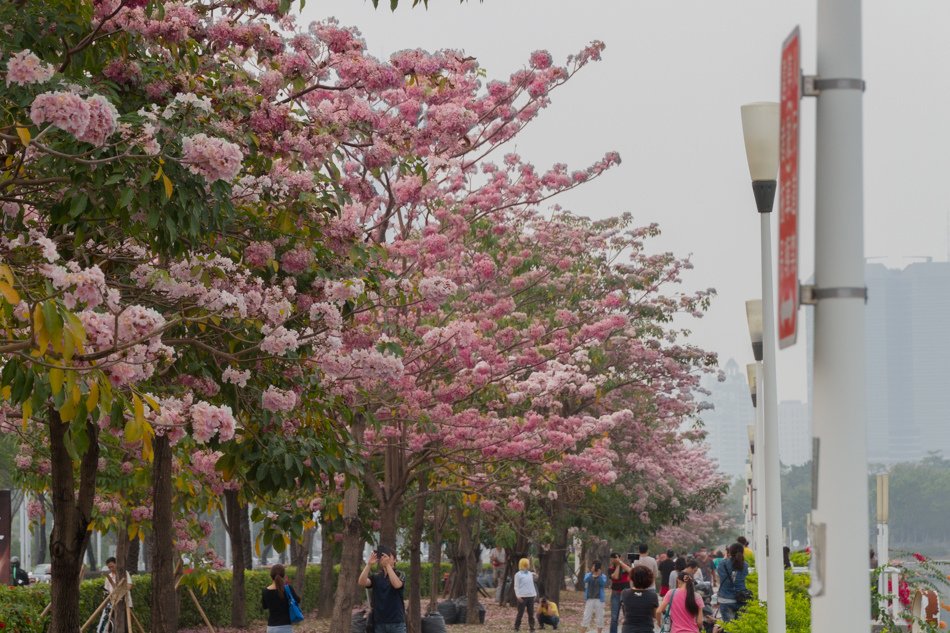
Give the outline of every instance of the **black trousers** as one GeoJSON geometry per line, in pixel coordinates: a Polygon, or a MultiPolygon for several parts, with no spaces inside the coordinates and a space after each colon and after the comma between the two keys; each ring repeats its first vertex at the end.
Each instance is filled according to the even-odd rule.
{"type": "Polygon", "coordinates": [[[535,622],[534,607],[535,597],[526,597],[518,600],[518,609],[514,627],[517,632],[520,628],[525,609],[528,613],[528,617],[529,627],[532,632],[535,628],[535,622]]]}

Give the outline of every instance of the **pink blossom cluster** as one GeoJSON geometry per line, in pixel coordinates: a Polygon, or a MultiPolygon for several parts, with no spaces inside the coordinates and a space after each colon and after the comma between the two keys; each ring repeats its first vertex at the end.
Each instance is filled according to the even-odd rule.
{"type": "Polygon", "coordinates": [[[85,99],[74,92],[56,91],[39,94],[33,101],[30,112],[31,121],[38,126],[44,123],[49,123],[65,131],[80,140],[98,146],[102,146],[117,129],[118,113],[113,104],[100,95],[93,95],[85,99]]]}
{"type": "Polygon", "coordinates": [[[275,412],[285,412],[293,410],[297,405],[297,394],[292,391],[280,389],[274,386],[270,386],[262,393],[262,405],[265,410],[275,412]]]}
{"type": "Polygon", "coordinates": [[[182,162],[187,165],[190,171],[205,178],[208,183],[212,183],[218,180],[229,182],[235,178],[240,171],[244,157],[239,145],[220,138],[209,136],[203,133],[199,133],[192,136],[184,137],[182,145],[182,162]]]}
{"type": "Polygon", "coordinates": [[[216,433],[220,441],[228,441],[234,437],[236,426],[236,421],[229,406],[225,405],[215,406],[203,401],[199,401],[191,406],[190,413],[192,424],[192,437],[200,444],[207,443],[216,433]]]}
{"type": "Polygon", "coordinates": [[[25,85],[49,81],[55,73],[53,66],[43,63],[31,50],[25,49],[11,56],[7,63],[6,84],[9,88],[10,84],[25,85]]]}
{"type": "Polygon", "coordinates": [[[222,374],[222,382],[230,383],[242,388],[246,386],[251,374],[250,370],[239,370],[228,366],[222,374]]]}
{"type": "Polygon", "coordinates": [[[261,350],[270,354],[277,356],[282,356],[288,353],[297,350],[300,344],[298,333],[294,330],[279,326],[272,329],[265,325],[262,331],[264,337],[260,345],[261,350]]]}
{"type": "Polygon", "coordinates": [[[269,243],[256,241],[251,243],[244,249],[244,261],[250,266],[257,268],[264,268],[269,262],[275,258],[275,250],[273,245],[269,243]]]}

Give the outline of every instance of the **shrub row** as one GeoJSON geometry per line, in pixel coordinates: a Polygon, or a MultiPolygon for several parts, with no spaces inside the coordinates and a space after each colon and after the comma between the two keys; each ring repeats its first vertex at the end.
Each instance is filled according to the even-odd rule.
{"type": "MultiPolygon", "coordinates": [[[[46,623],[38,618],[50,601],[50,585],[36,584],[29,587],[15,588],[0,586],[0,630],[21,633],[42,633],[46,623]]],[[[213,573],[215,588],[202,595],[196,590],[196,596],[211,622],[216,625],[227,626],[231,624],[231,571],[213,573]]],[[[271,581],[268,570],[245,571],[246,613],[251,621],[263,616],[260,607],[260,594],[271,581]]],[[[146,631],[150,630],[150,610],[151,578],[149,574],[133,575],[132,600],[134,614],[146,631]]],[[[80,588],[80,614],[84,621],[94,612],[104,598],[103,578],[83,581],[80,588]]],[[[308,565],[302,606],[305,612],[313,609],[320,593],[320,565],[308,565]]],[[[201,627],[203,623],[199,612],[185,589],[179,589],[180,627],[201,627]]],[[[423,595],[427,595],[430,585],[430,564],[423,564],[420,585],[423,595]]],[[[396,567],[408,576],[408,563],[401,563],[396,567]]],[[[334,590],[339,567],[334,570],[334,590]]],[[[292,575],[294,568],[290,567],[287,572],[292,575]]]]}

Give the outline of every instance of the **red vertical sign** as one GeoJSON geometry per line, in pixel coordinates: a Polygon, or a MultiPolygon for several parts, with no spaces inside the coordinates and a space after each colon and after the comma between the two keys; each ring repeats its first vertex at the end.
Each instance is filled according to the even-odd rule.
{"type": "Polygon", "coordinates": [[[785,348],[795,344],[797,336],[797,318],[799,302],[798,257],[799,171],[799,121],[801,90],[800,30],[797,26],[786,39],[782,48],[781,67],[779,213],[778,274],[778,335],[780,348],[785,348]]]}

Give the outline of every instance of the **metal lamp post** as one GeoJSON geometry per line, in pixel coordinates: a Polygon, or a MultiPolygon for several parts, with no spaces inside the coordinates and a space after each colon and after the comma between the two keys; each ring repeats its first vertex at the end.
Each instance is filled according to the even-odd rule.
{"type": "Polygon", "coordinates": [[[776,341],[774,297],[772,275],[772,241],[770,219],[776,191],[779,160],[779,103],[759,102],[742,106],[741,113],[745,146],[756,204],[760,219],[761,245],[763,337],[762,388],[758,391],[763,410],[765,431],[762,446],[764,466],[766,528],[765,545],[768,598],[768,633],[785,632],[784,566],[783,555],[780,479],[777,420],[776,341]]]}
{"type": "Polygon", "coordinates": [[[758,596],[761,601],[768,601],[768,579],[766,573],[762,573],[765,569],[765,546],[767,530],[766,518],[767,510],[765,497],[767,486],[764,446],[765,428],[764,408],[757,396],[761,390],[762,382],[761,362],[763,349],[762,338],[761,300],[746,301],[747,314],[752,342],[753,352],[756,362],[747,365],[747,373],[755,414],[754,435],[751,439],[753,462],[753,493],[754,527],[752,548],[756,555],[758,586],[758,596]]]}

